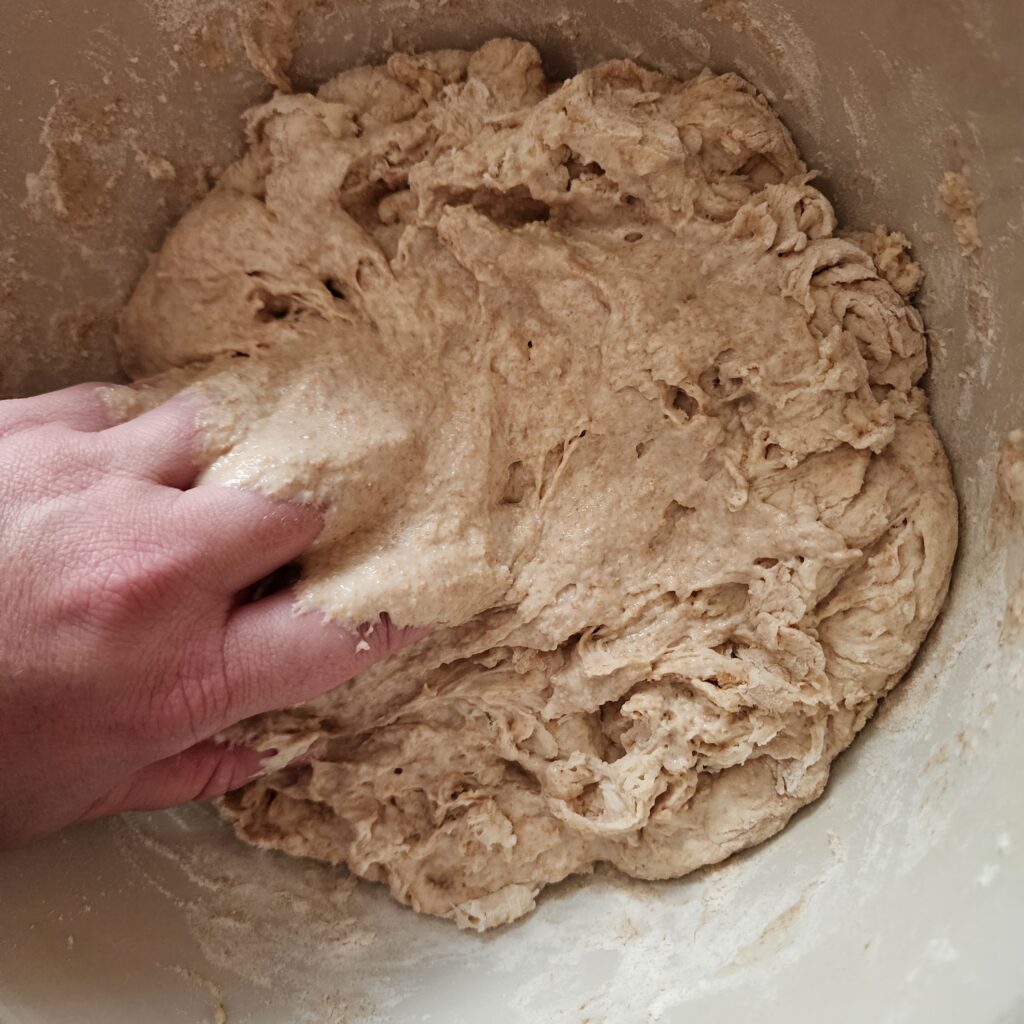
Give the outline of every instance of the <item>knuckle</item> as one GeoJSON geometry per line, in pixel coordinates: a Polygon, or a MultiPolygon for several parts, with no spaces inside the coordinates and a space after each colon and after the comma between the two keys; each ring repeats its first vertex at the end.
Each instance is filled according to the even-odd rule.
{"type": "Polygon", "coordinates": [[[129,566],[113,560],[95,562],[73,573],[67,575],[59,582],[55,599],[58,620],[74,623],[96,623],[102,625],[116,625],[127,615],[137,612],[147,605],[148,580],[129,566]]]}
{"type": "Polygon", "coordinates": [[[149,547],[142,544],[135,547],[127,546],[122,550],[102,580],[103,587],[111,596],[126,604],[133,605],[149,604],[153,599],[168,595],[169,590],[174,589],[181,578],[187,574],[188,568],[172,550],[158,546],[149,547]]]}
{"type": "Polygon", "coordinates": [[[20,504],[40,498],[80,489],[86,481],[88,470],[81,457],[80,445],[67,429],[56,425],[45,425],[32,430],[3,437],[0,455],[4,479],[12,496],[16,496],[20,504]]]}
{"type": "Polygon", "coordinates": [[[82,491],[94,484],[98,477],[109,469],[109,457],[105,447],[94,435],[79,433],[60,423],[53,422],[37,426],[30,430],[16,435],[7,442],[15,459],[22,467],[22,472],[43,494],[58,495],[82,491]]]}
{"type": "MultiPolygon", "coordinates": [[[[115,526],[113,530],[105,531],[75,552],[68,567],[55,578],[57,600],[63,618],[111,623],[129,622],[141,612],[172,603],[179,594],[183,580],[188,579],[188,567],[173,548],[147,537],[138,530],[120,530],[115,526]]],[[[75,539],[69,538],[68,548],[73,548],[75,539]]]]}
{"type": "Polygon", "coordinates": [[[220,646],[220,664],[224,690],[240,704],[246,705],[260,688],[260,684],[266,672],[265,657],[269,646],[270,638],[264,630],[260,628],[261,623],[250,620],[250,628],[241,630],[236,626],[230,625],[222,632],[220,646]]]}
{"type": "Polygon", "coordinates": [[[214,674],[197,664],[192,668],[186,667],[176,672],[171,680],[144,687],[134,701],[129,713],[132,729],[136,736],[145,743],[155,744],[172,741],[177,745],[192,745],[205,739],[219,726],[227,706],[224,688],[214,674]]]}
{"type": "Polygon", "coordinates": [[[178,691],[180,695],[178,701],[179,719],[183,727],[187,727],[189,736],[195,743],[205,738],[222,723],[229,706],[226,689],[222,682],[206,674],[190,680],[178,691]]]}

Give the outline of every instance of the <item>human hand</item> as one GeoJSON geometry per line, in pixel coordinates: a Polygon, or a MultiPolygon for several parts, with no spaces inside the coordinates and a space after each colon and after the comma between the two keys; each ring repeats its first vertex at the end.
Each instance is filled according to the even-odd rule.
{"type": "Polygon", "coordinates": [[[194,486],[201,438],[197,423],[198,399],[185,393],[131,421],[115,425],[97,385],[81,385],[40,397],[0,402],[0,846],[29,840],[72,823],[123,810],[154,809],[221,794],[246,782],[260,769],[261,753],[216,743],[211,737],[249,715],[312,699],[419,636],[422,631],[397,629],[386,619],[364,639],[312,614],[295,615],[289,590],[247,603],[245,590],[300,555],[318,533],[322,524],[317,510],[238,489],[209,485],[194,486]]]}

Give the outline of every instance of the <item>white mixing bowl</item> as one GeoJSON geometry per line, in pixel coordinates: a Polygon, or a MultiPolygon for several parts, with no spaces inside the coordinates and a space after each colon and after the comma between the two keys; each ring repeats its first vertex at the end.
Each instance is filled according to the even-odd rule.
{"type": "Polygon", "coordinates": [[[474,45],[501,33],[536,41],[555,74],[623,54],[683,77],[706,65],[743,72],[773,99],[848,227],[882,223],[907,232],[928,275],[920,300],[930,330],[933,413],[951,455],[962,505],[962,541],[949,603],[910,675],[836,767],[828,792],[770,843],[679,882],[643,885],[606,873],[549,890],[532,917],[483,938],[397,907],[379,890],[324,867],[250,849],[236,842],[207,807],[92,824],[0,858],[0,1019],[5,1024],[157,1024],[165,1022],[534,1024],[775,1021],[1010,1024],[1024,1020],[1024,626],[1007,615],[1007,601],[1024,574],[1024,523],[1014,521],[995,484],[1000,445],[1011,427],[1024,427],[1024,10],[1021,0],[910,0],[860,3],[793,0],[319,0],[146,0],[89,7],[66,0],[6,1],[0,55],[0,394],[27,394],[85,378],[118,376],[111,338],[112,316],[162,234],[241,145],[240,112],[271,89],[261,72],[288,67],[288,25],[303,6],[291,81],[304,88],[351,64],[380,60],[393,48],[474,45]],[[946,171],[963,172],[979,195],[980,254],[964,258],[935,195],[946,171]]]}

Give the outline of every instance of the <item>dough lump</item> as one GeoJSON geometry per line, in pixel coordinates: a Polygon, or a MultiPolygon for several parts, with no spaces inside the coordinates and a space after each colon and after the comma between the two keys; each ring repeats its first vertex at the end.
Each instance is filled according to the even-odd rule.
{"type": "Polygon", "coordinates": [[[122,315],[121,344],[141,408],[189,385],[210,395],[208,479],[329,504],[325,530],[303,561],[298,605],[352,625],[388,612],[398,624],[435,624],[428,638],[319,700],[241,723],[228,738],[310,758],[308,767],[277,770],[224,799],[222,809],[247,841],[347,866],[418,910],[482,930],[526,914],[542,887],[604,861],[639,879],[676,877],[771,836],[824,788],[830,765],[906,670],[943,602],[956,542],[956,507],[946,460],[917,384],[927,365],[920,317],[907,299],[920,278],[901,236],[879,230],[839,238],[834,215],[767,102],[742,77],[705,72],[684,83],[624,61],[607,62],[561,83],[547,81],[533,46],[500,38],[474,52],[395,53],[384,66],[347,70],[312,95],[278,95],[246,116],[250,149],[172,232],[122,315]]]}

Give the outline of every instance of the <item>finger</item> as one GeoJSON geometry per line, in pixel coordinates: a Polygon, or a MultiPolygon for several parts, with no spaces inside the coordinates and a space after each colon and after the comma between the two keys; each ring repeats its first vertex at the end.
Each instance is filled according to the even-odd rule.
{"type": "Polygon", "coordinates": [[[195,392],[183,391],[137,417],[114,426],[103,432],[101,442],[110,448],[112,462],[122,469],[140,477],[178,489],[190,488],[199,473],[202,444],[202,432],[199,420],[202,404],[195,392]]]}
{"type": "Polygon", "coordinates": [[[295,613],[294,593],[287,589],[261,601],[237,608],[229,620],[224,635],[224,683],[229,691],[218,706],[225,709],[225,720],[215,726],[219,729],[250,716],[310,700],[346,682],[366,668],[425,636],[430,631],[422,627],[396,627],[385,614],[376,623],[351,631],[325,619],[317,612],[295,613]]]}
{"type": "Polygon", "coordinates": [[[219,485],[200,485],[176,497],[170,513],[170,528],[189,542],[200,556],[199,562],[212,590],[226,594],[234,594],[254,584],[301,555],[321,531],[323,520],[317,508],[267,496],[255,491],[219,485]]]}
{"type": "Polygon", "coordinates": [[[82,821],[126,811],[158,810],[197,800],[208,800],[244,785],[259,773],[262,762],[270,753],[205,740],[173,756],[141,769],[116,787],[86,813],[82,821]]]}
{"type": "Polygon", "coordinates": [[[83,383],[53,392],[32,397],[0,401],[0,437],[50,423],[59,423],[79,431],[92,432],[101,431],[115,422],[115,417],[102,397],[103,391],[111,386],[98,383],[83,383]]]}

